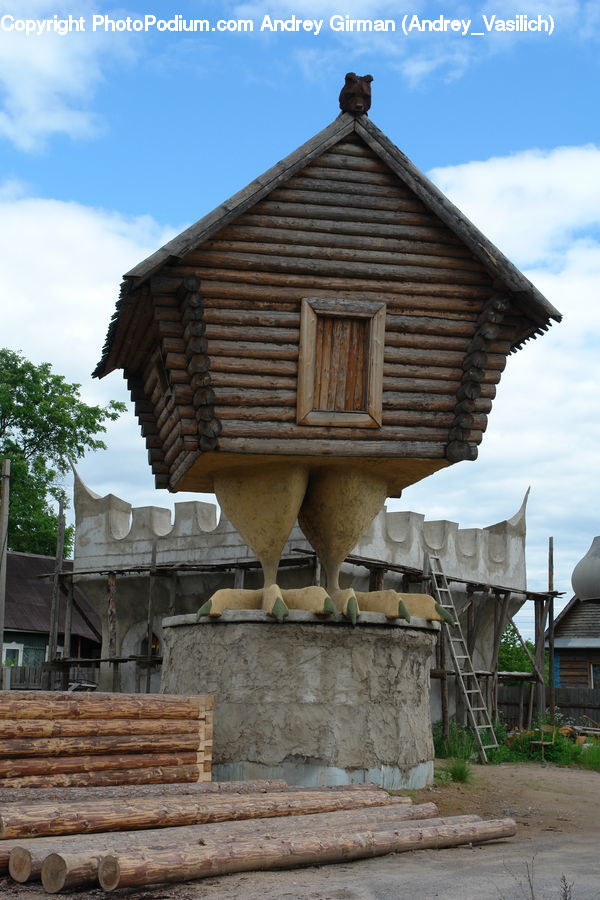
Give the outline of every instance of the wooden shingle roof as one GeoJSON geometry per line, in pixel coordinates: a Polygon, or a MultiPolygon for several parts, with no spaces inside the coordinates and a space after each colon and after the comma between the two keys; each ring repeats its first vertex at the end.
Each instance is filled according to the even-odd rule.
{"type": "Polygon", "coordinates": [[[356,134],[403,183],[462,241],[495,281],[499,290],[509,291],[515,305],[531,323],[531,327],[515,342],[513,349],[517,349],[527,340],[546,331],[553,321],[561,321],[561,314],[537,289],[443,194],[366,116],[356,118],[344,112],[326,128],[217,208],[184,231],[131,270],[125,275],[115,313],[110,324],[102,356],[93,374],[100,378],[123,364],[114,351],[114,338],[128,307],[133,301],[132,292],[164,266],[177,262],[265,197],[315,159],[352,133],[356,134]]]}

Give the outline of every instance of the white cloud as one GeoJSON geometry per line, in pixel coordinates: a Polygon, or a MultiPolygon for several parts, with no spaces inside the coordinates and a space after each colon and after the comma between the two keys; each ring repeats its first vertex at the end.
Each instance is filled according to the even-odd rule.
{"type": "MultiPolygon", "coordinates": [[[[51,33],[39,35],[0,29],[0,134],[24,151],[37,150],[51,135],[66,134],[73,138],[87,138],[97,133],[103,123],[89,105],[94,93],[103,78],[103,70],[109,61],[131,55],[132,45],[125,35],[114,36],[91,32],[63,34],[51,33]]],[[[89,17],[96,7],[86,0],[70,4],[48,0],[26,0],[18,4],[10,14],[19,19],[51,19],[55,14],[62,18],[69,15],[89,17]]]]}
{"type": "MultiPolygon", "coordinates": [[[[556,587],[570,597],[570,573],[600,529],[600,483],[597,476],[600,466],[600,309],[597,298],[600,281],[600,242],[597,237],[600,220],[600,151],[599,147],[561,147],[546,153],[532,150],[510,156],[435,170],[429,174],[462,210],[509,256],[564,315],[564,321],[508,359],[477,461],[452,467],[406,491],[400,505],[466,525],[483,526],[516,510],[528,484],[532,487],[528,510],[528,579],[531,588],[544,590],[547,577],[547,538],[555,537],[556,587]]],[[[520,619],[529,630],[532,616],[524,612],[520,619]]]]}
{"type": "MultiPolygon", "coordinates": [[[[524,0],[516,7],[512,0],[487,0],[483,2],[466,2],[443,8],[434,8],[422,0],[399,6],[392,0],[347,0],[342,10],[336,0],[298,0],[292,10],[286,0],[247,0],[233,5],[232,14],[241,18],[251,18],[259,24],[266,13],[285,20],[293,14],[298,18],[324,18],[325,23],[319,39],[319,71],[343,63],[340,52],[356,66],[361,58],[386,62],[396,71],[400,73],[411,88],[416,88],[435,77],[450,82],[462,77],[470,67],[491,56],[511,53],[518,44],[554,41],[590,41],[600,37],[600,9],[596,0],[524,0]],[[520,13],[534,19],[539,15],[554,18],[554,32],[485,30],[484,15],[513,20],[520,13]],[[392,19],[398,24],[394,33],[360,31],[334,32],[329,30],[329,16],[340,13],[353,19],[392,19]],[[467,35],[450,30],[412,29],[408,35],[402,32],[401,23],[405,14],[424,20],[451,19],[472,20],[467,35]],[[484,37],[476,36],[470,32],[482,32],[484,37]]],[[[310,62],[312,51],[304,50],[297,52],[297,58],[306,57],[301,67],[309,80],[316,80],[310,62]]],[[[280,38],[280,34],[271,35],[267,32],[261,36],[280,38]]]]}
{"type": "MultiPolygon", "coordinates": [[[[112,400],[128,401],[129,397],[121,371],[101,380],[91,379],[91,373],[100,357],[109,322],[114,311],[122,275],[181,230],[161,225],[148,216],[126,217],[118,213],[67,202],[29,196],[21,184],[10,182],[0,186],[0,307],[2,311],[2,345],[19,352],[36,364],[49,361],[56,373],[81,386],[81,396],[85,402],[103,405],[112,400]]],[[[136,505],[173,506],[173,499],[166,492],[156,495],[144,445],[131,407],[116,423],[110,423],[104,438],[109,450],[89,454],[78,466],[83,478],[100,494],[113,492],[136,505]]],[[[188,496],[179,494],[175,499],[184,501],[188,496]]]]}
{"type": "Polygon", "coordinates": [[[450,167],[433,169],[429,174],[445,194],[504,252],[522,266],[541,264],[554,268],[562,268],[564,264],[563,254],[567,247],[573,253],[572,243],[578,234],[600,226],[600,147],[589,145],[581,147],[561,147],[548,151],[534,149],[502,157],[450,167]]]}

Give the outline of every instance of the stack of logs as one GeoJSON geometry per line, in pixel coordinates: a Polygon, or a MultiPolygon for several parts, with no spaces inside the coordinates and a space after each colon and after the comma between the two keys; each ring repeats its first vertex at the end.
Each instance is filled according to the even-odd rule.
{"type": "Polygon", "coordinates": [[[440,848],[506,838],[515,834],[515,823],[509,819],[482,821],[475,815],[442,817],[433,803],[413,805],[409,798],[393,797],[373,784],[327,788],[291,788],[282,782],[248,782],[145,786],[141,787],[44,790],[0,793],[0,873],[8,871],[15,880],[22,883],[40,880],[48,893],[101,886],[104,890],[189,880],[251,870],[283,868],[339,862],[416,849],[440,848]]]}
{"type": "Polygon", "coordinates": [[[159,695],[8,691],[0,693],[0,787],[23,788],[42,786],[138,785],[142,784],[211,781],[213,697],[207,696],[192,697],[159,695]]]}

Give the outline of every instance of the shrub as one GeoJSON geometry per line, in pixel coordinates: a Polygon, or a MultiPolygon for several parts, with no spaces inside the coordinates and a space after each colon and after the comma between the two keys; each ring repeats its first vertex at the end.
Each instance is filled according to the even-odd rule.
{"type": "Polygon", "coordinates": [[[600,772],[600,743],[597,742],[586,748],[582,748],[580,763],[583,767],[595,770],[600,772]]]}
{"type": "Polygon", "coordinates": [[[455,782],[466,783],[470,781],[472,776],[471,768],[469,762],[463,758],[452,758],[444,767],[444,771],[448,772],[452,781],[455,782]]]}
{"type": "Polygon", "coordinates": [[[433,734],[435,753],[438,758],[447,758],[469,760],[477,749],[475,736],[470,729],[459,725],[454,721],[449,722],[448,736],[444,738],[442,732],[442,725],[440,722],[436,723],[433,729],[433,734]]]}

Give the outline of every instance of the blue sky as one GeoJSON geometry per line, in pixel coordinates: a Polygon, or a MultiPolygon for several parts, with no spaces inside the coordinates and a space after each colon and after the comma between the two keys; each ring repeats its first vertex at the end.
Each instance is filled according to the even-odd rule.
{"type": "MultiPolygon", "coordinates": [[[[547,537],[554,535],[557,588],[568,593],[571,570],[600,530],[600,436],[598,409],[600,314],[600,136],[599,131],[600,3],[571,0],[432,4],[311,0],[235,3],[193,2],[111,5],[20,0],[0,3],[0,288],[3,312],[2,343],[78,382],[90,403],[126,398],[118,373],[98,383],[89,375],[98,360],[122,273],[332,121],[338,113],[337,96],[347,70],[374,74],[371,119],[475,221],[565,315],[564,323],[509,360],[477,463],[462,463],[412,488],[394,505],[473,526],[484,526],[514,514],[530,484],[528,555],[530,587],[545,588],[547,537]],[[162,18],[252,20],[253,33],[92,32],[92,16],[143,18],[147,13],[162,18]],[[403,15],[429,19],[471,19],[470,32],[486,29],[483,16],[512,19],[518,14],[553,22],[553,33],[496,31],[478,35],[433,31],[402,33],[403,15]],[[363,19],[393,19],[398,30],[384,33],[336,33],[328,26],[332,14],[363,19]],[[21,21],[52,19],[53,15],[83,17],[86,32],[23,34],[21,21]],[[260,33],[264,16],[324,20],[320,33],[260,33]]],[[[113,492],[138,505],[169,505],[183,497],[155,491],[143,444],[130,413],[107,433],[108,451],[88,456],[81,466],[82,476],[99,493],[113,492]]],[[[531,616],[520,617],[528,631],[531,616]]]]}

